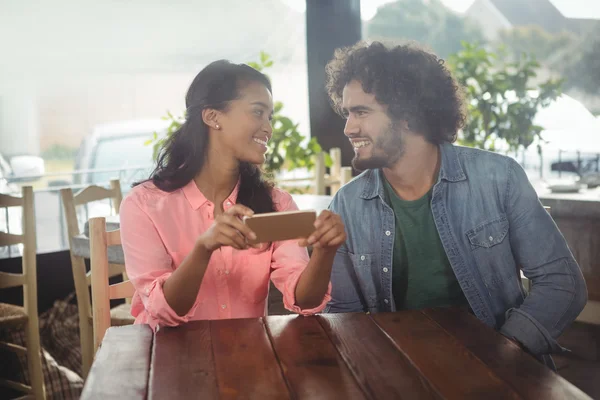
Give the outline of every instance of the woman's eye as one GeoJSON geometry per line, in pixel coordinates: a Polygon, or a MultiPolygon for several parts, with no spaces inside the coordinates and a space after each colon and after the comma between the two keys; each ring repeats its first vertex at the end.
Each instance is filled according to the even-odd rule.
{"type": "Polygon", "coordinates": [[[255,110],[254,113],[258,116],[260,117],[263,116],[264,112],[263,110],[255,110]]]}

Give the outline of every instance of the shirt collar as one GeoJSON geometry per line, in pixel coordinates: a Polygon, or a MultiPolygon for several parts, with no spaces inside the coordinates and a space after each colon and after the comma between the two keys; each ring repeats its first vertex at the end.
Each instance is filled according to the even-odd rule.
{"type": "MultiPolygon", "coordinates": [[[[192,209],[197,210],[206,203],[208,203],[208,199],[204,195],[199,189],[196,184],[194,180],[192,180],[182,188],[182,190],[192,209]]],[[[236,204],[239,187],[240,183],[239,179],[236,185],[228,197],[226,198],[225,203],[229,202],[233,205],[236,204]]]]}
{"type": "MultiPolygon", "coordinates": [[[[456,147],[450,143],[444,143],[439,146],[441,154],[441,164],[438,177],[438,181],[443,179],[452,182],[462,181],[467,179],[461,164],[456,147]]],[[[381,169],[366,171],[364,177],[365,181],[364,185],[364,189],[360,197],[366,199],[371,199],[379,196],[384,200],[384,187],[382,179],[384,179],[381,169]]]]}

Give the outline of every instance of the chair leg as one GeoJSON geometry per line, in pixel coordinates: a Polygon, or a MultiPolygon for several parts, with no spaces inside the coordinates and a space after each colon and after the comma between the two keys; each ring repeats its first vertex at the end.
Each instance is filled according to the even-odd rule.
{"type": "Polygon", "coordinates": [[[594,336],[596,348],[596,361],[600,361],[600,325],[595,325],[594,328],[594,336]]]}
{"type": "Polygon", "coordinates": [[[27,338],[27,342],[26,346],[27,350],[28,367],[32,391],[36,399],[45,399],[45,393],[44,378],[42,368],[42,351],[40,341],[39,327],[37,318],[32,318],[25,326],[27,338]]]}
{"type": "Polygon", "coordinates": [[[86,318],[84,322],[80,322],[80,337],[82,360],[82,378],[85,380],[91,368],[93,361],[94,355],[93,334],[93,330],[91,322],[86,318]]]}

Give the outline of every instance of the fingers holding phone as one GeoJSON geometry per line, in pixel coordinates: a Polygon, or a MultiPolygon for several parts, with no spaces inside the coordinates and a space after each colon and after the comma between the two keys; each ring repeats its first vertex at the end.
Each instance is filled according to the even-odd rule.
{"type": "Polygon", "coordinates": [[[256,234],[242,221],[243,217],[251,217],[254,213],[252,210],[239,204],[234,206],[216,218],[211,227],[198,238],[199,242],[205,247],[207,251],[212,252],[223,246],[230,246],[239,250],[244,250],[254,246],[249,245],[247,241],[252,241],[256,238],[256,234]]]}
{"type": "Polygon", "coordinates": [[[331,249],[337,250],[338,247],[346,241],[346,237],[345,226],[340,216],[328,210],[323,210],[314,223],[315,231],[306,239],[300,241],[299,244],[302,246],[312,245],[314,248],[331,249]]]}

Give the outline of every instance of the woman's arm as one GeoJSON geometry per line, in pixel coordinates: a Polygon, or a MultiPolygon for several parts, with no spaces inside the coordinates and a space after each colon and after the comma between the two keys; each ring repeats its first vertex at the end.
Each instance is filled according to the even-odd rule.
{"type": "Polygon", "coordinates": [[[247,248],[246,237],[252,238],[253,233],[241,223],[239,216],[252,214],[251,210],[241,205],[235,206],[216,218],[212,226],[198,238],[194,247],[178,268],[174,269],[172,261],[152,220],[143,208],[143,202],[136,196],[129,196],[123,202],[120,213],[122,246],[124,251],[127,273],[142,301],[147,312],[155,318],[163,325],[174,326],[188,321],[195,311],[198,293],[211,256],[213,251],[224,245],[242,249],[247,248]]]}
{"type": "Polygon", "coordinates": [[[208,251],[200,241],[197,241],[192,250],[179,266],[163,284],[163,289],[165,300],[178,316],[185,316],[192,308],[197,298],[200,287],[212,253],[208,251]]]}
{"type": "Polygon", "coordinates": [[[309,263],[301,275],[296,288],[296,304],[303,309],[316,307],[322,303],[329,286],[333,262],[338,248],[345,242],[346,238],[344,225],[339,215],[333,213],[325,209],[319,216],[315,223],[316,231],[305,241],[298,243],[303,246],[308,245],[313,245],[313,252],[309,263]]]}
{"type": "MultiPolygon", "coordinates": [[[[309,244],[307,240],[299,242],[292,240],[274,243],[271,266],[271,280],[283,295],[284,306],[290,311],[304,315],[309,315],[322,311],[330,299],[331,286],[330,281],[331,270],[337,247],[335,243],[345,241],[344,229],[338,216],[328,211],[323,211],[315,223],[319,226],[313,240],[314,248],[312,256],[309,260],[306,246],[309,244]],[[323,220],[331,218],[332,219],[323,225],[323,220]],[[326,245],[331,242],[332,248],[326,245]],[[331,230],[332,224],[336,228],[331,230]],[[329,233],[324,236],[325,231],[329,233]]],[[[275,203],[279,204],[278,211],[291,211],[299,209],[289,194],[276,189],[274,193],[278,196],[275,203]]]]}

